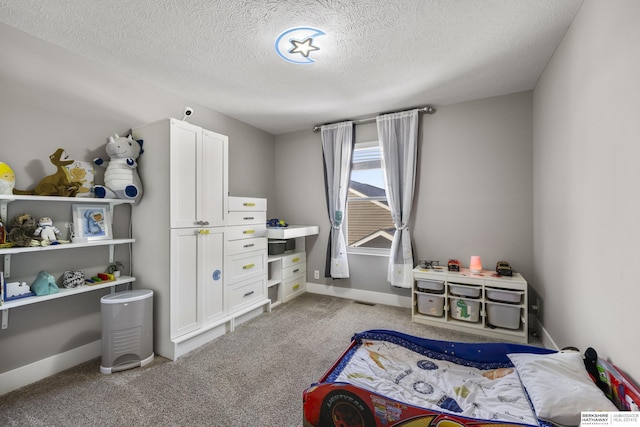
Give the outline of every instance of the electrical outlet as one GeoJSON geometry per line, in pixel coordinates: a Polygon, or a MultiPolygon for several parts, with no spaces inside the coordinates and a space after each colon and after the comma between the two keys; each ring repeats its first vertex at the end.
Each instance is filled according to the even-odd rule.
{"type": "Polygon", "coordinates": [[[314,279],[318,279],[320,278],[319,274],[319,270],[314,270],[314,279]]]}

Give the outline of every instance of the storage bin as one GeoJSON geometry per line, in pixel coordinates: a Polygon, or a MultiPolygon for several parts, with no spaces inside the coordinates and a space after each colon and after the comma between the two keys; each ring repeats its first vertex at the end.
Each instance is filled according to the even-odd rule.
{"type": "Polygon", "coordinates": [[[451,294],[458,296],[475,298],[479,298],[481,295],[481,290],[480,286],[451,283],[449,283],[449,289],[451,294]]]}
{"type": "Polygon", "coordinates": [[[520,315],[521,307],[506,303],[486,302],[487,310],[487,322],[492,326],[510,329],[519,329],[520,325],[520,315]]]}
{"type": "Polygon", "coordinates": [[[291,251],[295,250],[296,246],[296,242],[295,239],[291,238],[293,239],[286,239],[285,250],[286,251],[291,251]]]}
{"type": "Polygon", "coordinates": [[[268,242],[268,255],[279,255],[284,253],[285,252],[286,242],[285,240],[271,240],[271,238],[268,242]]]}
{"type": "Polygon", "coordinates": [[[417,290],[423,292],[427,291],[430,292],[435,292],[437,293],[444,292],[444,281],[431,280],[427,279],[417,279],[416,284],[417,290]]]}
{"type": "Polygon", "coordinates": [[[480,301],[478,300],[463,298],[449,297],[449,310],[452,318],[469,322],[478,322],[480,317],[480,301]]]}
{"type": "Polygon", "coordinates": [[[442,296],[435,295],[423,293],[416,293],[417,299],[418,312],[422,314],[433,316],[442,316],[444,312],[444,297],[442,296]]]}
{"type": "Polygon", "coordinates": [[[511,291],[507,290],[490,288],[486,288],[486,295],[488,299],[495,301],[513,303],[520,303],[523,295],[525,291],[511,291]]]}

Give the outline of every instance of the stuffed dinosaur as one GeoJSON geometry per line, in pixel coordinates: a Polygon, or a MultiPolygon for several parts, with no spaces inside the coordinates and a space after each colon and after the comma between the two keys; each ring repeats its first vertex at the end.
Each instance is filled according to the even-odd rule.
{"type": "Polygon", "coordinates": [[[98,157],[93,160],[96,165],[105,168],[104,179],[104,186],[100,185],[94,186],[95,194],[97,198],[114,198],[131,199],[138,203],[142,196],[142,185],[137,170],[137,159],[143,152],[142,146],[143,142],[142,140],[135,141],[130,134],[128,137],[121,137],[116,134],[110,138],[106,146],[106,153],[110,157],[110,161],[106,161],[98,157]]]}
{"type": "Polygon", "coordinates": [[[52,196],[75,197],[82,184],[78,182],[73,181],[66,166],[73,163],[75,161],[68,158],[66,151],[59,147],[54,153],[49,156],[51,162],[58,170],[53,174],[42,178],[33,190],[21,190],[13,189],[13,194],[20,195],[33,195],[52,196]]]}

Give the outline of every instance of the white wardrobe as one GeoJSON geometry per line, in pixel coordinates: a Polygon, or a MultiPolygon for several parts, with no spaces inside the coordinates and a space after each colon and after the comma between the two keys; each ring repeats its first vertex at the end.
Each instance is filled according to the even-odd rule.
{"type": "MultiPolygon", "coordinates": [[[[138,169],[144,188],[144,195],[138,206],[133,207],[133,228],[136,239],[132,254],[139,287],[154,289],[154,349],[157,354],[173,360],[232,329],[237,314],[229,310],[228,297],[225,293],[225,228],[228,212],[228,137],[176,119],[170,118],[132,129],[133,138],[144,140],[144,153],[138,169]]],[[[253,309],[270,308],[265,289],[263,298],[255,298],[243,313],[253,309]]]]}

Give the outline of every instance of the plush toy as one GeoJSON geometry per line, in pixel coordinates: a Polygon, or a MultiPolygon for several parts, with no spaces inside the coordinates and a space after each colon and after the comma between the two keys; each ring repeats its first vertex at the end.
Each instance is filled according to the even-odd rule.
{"type": "Polygon", "coordinates": [[[3,162],[0,162],[0,194],[7,195],[13,194],[13,190],[15,186],[15,175],[13,171],[9,165],[3,162]]]}
{"type": "Polygon", "coordinates": [[[54,153],[49,156],[50,162],[58,169],[55,173],[41,179],[34,189],[25,191],[13,189],[13,194],[20,195],[33,195],[52,196],[75,197],[82,184],[78,182],[73,181],[66,166],[73,163],[73,160],[69,159],[65,150],[59,147],[54,153]]]}
{"type": "Polygon", "coordinates": [[[38,245],[41,239],[34,237],[35,230],[37,229],[37,224],[35,219],[28,213],[21,213],[12,218],[9,231],[6,238],[17,246],[26,247],[38,245]]]}
{"type": "Polygon", "coordinates": [[[135,141],[130,134],[128,137],[121,137],[115,134],[115,137],[110,137],[106,147],[106,153],[110,157],[110,161],[105,161],[100,158],[96,158],[92,161],[97,165],[105,168],[104,179],[104,186],[98,185],[94,187],[96,197],[101,198],[112,198],[133,199],[137,204],[142,196],[142,185],[137,170],[137,159],[143,152],[142,146],[143,142],[142,140],[135,141]]]}
{"type": "Polygon", "coordinates": [[[60,234],[60,230],[54,226],[51,218],[47,217],[41,217],[38,222],[38,226],[34,232],[34,236],[39,237],[44,240],[48,241],[52,244],[58,244],[58,235],[60,234]]]}

